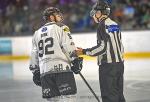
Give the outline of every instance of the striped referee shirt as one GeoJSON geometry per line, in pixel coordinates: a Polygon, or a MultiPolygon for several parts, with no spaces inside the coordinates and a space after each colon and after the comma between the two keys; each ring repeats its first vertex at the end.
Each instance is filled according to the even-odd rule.
{"type": "Polygon", "coordinates": [[[108,18],[104,19],[99,23],[97,31],[97,45],[92,47],[92,48],[83,49],[83,53],[90,56],[97,56],[98,58],[98,65],[105,64],[103,63],[108,63],[123,62],[123,47],[121,39],[121,33],[120,28],[117,23],[110,19],[111,18],[108,18]]]}

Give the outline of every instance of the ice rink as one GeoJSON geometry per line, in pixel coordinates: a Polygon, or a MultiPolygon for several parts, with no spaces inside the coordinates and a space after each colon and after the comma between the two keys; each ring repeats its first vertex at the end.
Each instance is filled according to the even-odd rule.
{"type": "MultiPolygon", "coordinates": [[[[34,85],[32,81],[32,75],[28,68],[29,65],[29,61],[24,60],[26,61],[1,61],[0,64],[0,102],[46,102],[46,100],[42,99],[41,96],[41,88],[34,85]]],[[[124,92],[127,102],[150,102],[150,59],[134,59],[130,60],[126,60],[125,63],[125,81],[124,92]]],[[[98,77],[98,67],[96,64],[96,60],[92,60],[94,61],[84,61],[83,66],[82,74],[83,74],[91,86],[99,97],[100,97],[100,93],[98,77]]],[[[89,90],[85,84],[78,75],[75,75],[77,82],[78,93],[77,96],[77,102],[97,102],[93,95],[91,94],[89,90]]]]}

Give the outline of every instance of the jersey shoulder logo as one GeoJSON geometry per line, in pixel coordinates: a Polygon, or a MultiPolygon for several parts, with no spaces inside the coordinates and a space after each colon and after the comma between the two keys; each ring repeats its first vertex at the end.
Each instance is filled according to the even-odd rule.
{"type": "Polygon", "coordinates": [[[70,32],[70,29],[67,27],[66,26],[63,30],[65,31],[63,32],[70,32]]]}
{"type": "Polygon", "coordinates": [[[43,27],[41,31],[44,32],[48,31],[47,30],[47,27],[43,27]]]}

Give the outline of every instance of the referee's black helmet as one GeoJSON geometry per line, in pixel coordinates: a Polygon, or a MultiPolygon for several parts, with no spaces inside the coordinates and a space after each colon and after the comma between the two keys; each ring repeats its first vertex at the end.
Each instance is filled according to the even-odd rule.
{"type": "Polygon", "coordinates": [[[102,11],[100,12],[104,15],[109,15],[110,13],[110,7],[108,3],[104,1],[99,1],[94,4],[90,13],[90,16],[93,17],[93,15],[98,11],[102,11]]]}

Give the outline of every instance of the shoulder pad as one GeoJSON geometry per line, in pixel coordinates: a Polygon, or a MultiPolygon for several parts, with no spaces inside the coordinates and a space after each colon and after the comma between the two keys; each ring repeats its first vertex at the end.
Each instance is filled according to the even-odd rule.
{"type": "Polygon", "coordinates": [[[62,23],[56,23],[57,26],[61,27],[66,26],[62,23]]]}
{"type": "Polygon", "coordinates": [[[70,33],[70,31],[69,27],[62,23],[56,23],[56,25],[62,28],[64,32],[70,33]]]}

